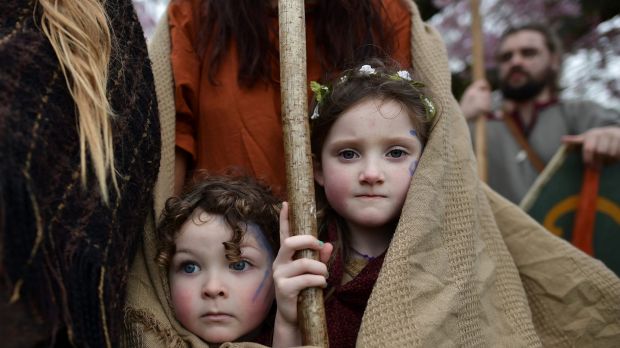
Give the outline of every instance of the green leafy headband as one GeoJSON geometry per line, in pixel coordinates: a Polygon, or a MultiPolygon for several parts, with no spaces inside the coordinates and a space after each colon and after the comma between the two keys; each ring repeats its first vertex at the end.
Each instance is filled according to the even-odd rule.
{"type": "MultiPolygon", "coordinates": [[[[315,81],[311,81],[310,87],[314,94],[314,97],[317,103],[311,116],[312,120],[319,118],[319,107],[325,99],[325,98],[331,91],[330,87],[321,84],[315,81]]],[[[417,91],[426,86],[421,82],[413,80],[409,72],[405,70],[401,70],[395,73],[387,75],[387,77],[393,80],[405,81],[414,89],[417,91]]],[[[432,120],[436,115],[437,109],[434,103],[431,99],[421,92],[420,91],[419,96],[425,110],[426,116],[428,120],[432,120]]],[[[359,74],[369,76],[378,74],[375,69],[368,65],[363,65],[359,70],[359,74]]],[[[348,80],[348,75],[343,75],[338,83],[344,83],[348,80]]]]}

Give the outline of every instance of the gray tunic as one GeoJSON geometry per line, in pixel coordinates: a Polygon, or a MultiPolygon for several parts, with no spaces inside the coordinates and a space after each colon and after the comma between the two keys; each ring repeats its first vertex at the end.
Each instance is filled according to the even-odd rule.
{"type": "MultiPolygon", "coordinates": [[[[606,109],[597,104],[586,101],[561,101],[540,111],[537,121],[527,139],[532,148],[546,164],[553,156],[561,144],[561,136],[580,134],[592,128],[613,125],[620,125],[620,113],[616,110],[606,109]]],[[[525,195],[539,174],[530,162],[522,149],[512,135],[503,120],[492,119],[487,122],[487,146],[488,180],[489,186],[514,203],[518,204],[525,195]]],[[[472,139],[476,138],[472,134],[472,139]]]]}

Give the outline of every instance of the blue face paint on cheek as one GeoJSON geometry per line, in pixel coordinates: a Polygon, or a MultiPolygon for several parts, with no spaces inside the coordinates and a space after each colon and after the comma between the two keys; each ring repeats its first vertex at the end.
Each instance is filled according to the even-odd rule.
{"type": "Polygon", "coordinates": [[[255,302],[265,285],[266,282],[269,277],[270,277],[271,269],[267,269],[269,270],[266,270],[260,284],[256,290],[252,298],[252,302],[255,302]]]}
{"type": "MultiPolygon", "coordinates": [[[[418,163],[418,161],[416,158],[411,164],[409,168],[409,172],[410,176],[413,176],[417,167],[418,163]]],[[[409,131],[410,135],[411,135],[417,138],[418,136],[417,131],[413,129],[409,131]]]]}
{"type": "Polygon", "coordinates": [[[251,231],[263,250],[267,253],[269,266],[265,271],[262,279],[252,298],[253,303],[257,299],[263,288],[264,288],[267,281],[271,276],[271,265],[274,260],[274,254],[270,244],[268,242],[259,227],[253,224],[249,224],[247,231],[251,231]]]}
{"type": "Polygon", "coordinates": [[[410,176],[413,176],[417,167],[418,161],[419,160],[414,160],[410,166],[409,168],[409,172],[410,176]]]}

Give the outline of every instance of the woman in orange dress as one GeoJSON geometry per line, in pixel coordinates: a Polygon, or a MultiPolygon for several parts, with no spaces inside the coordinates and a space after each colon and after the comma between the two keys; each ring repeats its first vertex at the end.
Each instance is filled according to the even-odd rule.
{"type": "MultiPolygon", "coordinates": [[[[277,1],[172,0],[168,10],[171,46],[171,58],[175,89],[176,125],[175,192],[179,192],[189,172],[196,169],[205,169],[215,174],[236,167],[267,182],[277,192],[285,194],[286,178],[280,108],[278,29],[277,1]]],[[[410,11],[400,0],[370,0],[356,1],[317,0],[306,2],[307,60],[307,80],[318,80],[327,74],[336,73],[362,59],[377,56],[390,57],[403,67],[411,67],[410,38],[410,11]]]]}

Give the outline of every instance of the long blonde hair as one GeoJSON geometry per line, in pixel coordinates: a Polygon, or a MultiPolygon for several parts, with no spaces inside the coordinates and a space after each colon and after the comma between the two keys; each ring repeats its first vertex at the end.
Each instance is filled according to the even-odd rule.
{"type": "Polygon", "coordinates": [[[81,176],[84,187],[87,179],[86,162],[86,150],[89,153],[93,169],[101,191],[103,201],[107,203],[109,198],[107,177],[109,174],[114,189],[119,193],[115,170],[111,120],[113,113],[107,97],[108,66],[112,49],[112,38],[103,4],[98,0],[39,0],[42,10],[41,26],[57,56],[69,90],[75,103],[78,121],[80,145],[81,176]]]}

